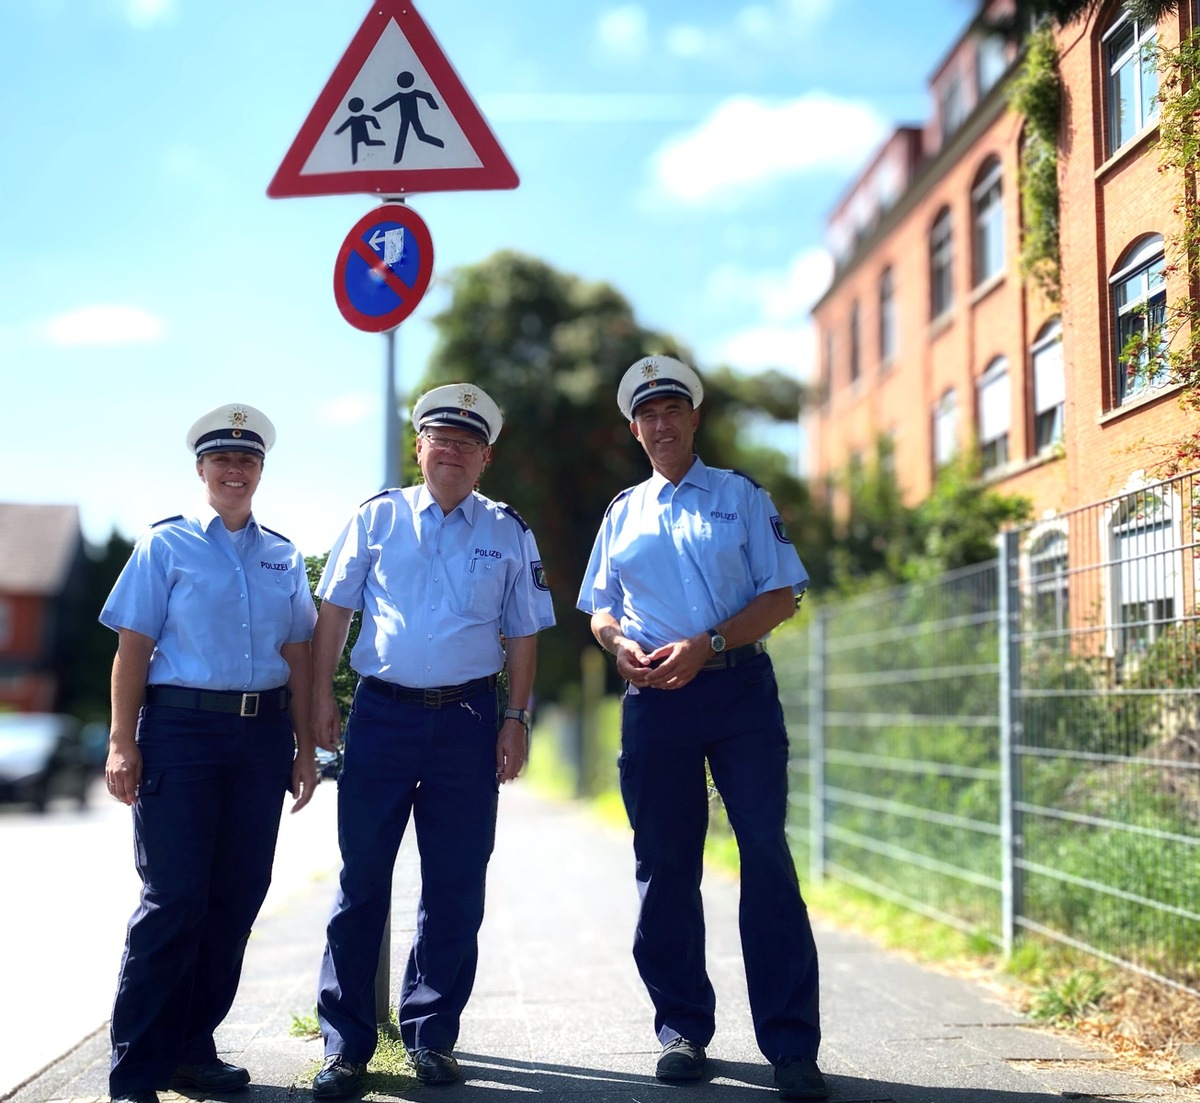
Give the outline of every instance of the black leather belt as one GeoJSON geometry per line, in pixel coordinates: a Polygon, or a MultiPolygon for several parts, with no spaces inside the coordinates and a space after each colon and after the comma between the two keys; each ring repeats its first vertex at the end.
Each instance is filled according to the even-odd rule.
{"type": "Polygon", "coordinates": [[[497,675],[489,675],[457,685],[421,689],[402,686],[370,676],[361,677],[360,684],[366,689],[374,693],[401,702],[419,705],[425,708],[439,708],[462,701],[470,697],[495,688],[497,675]]]}
{"type": "Polygon", "coordinates": [[[765,652],[765,646],[760,640],[754,643],[722,652],[714,655],[705,662],[702,668],[704,670],[719,670],[735,667],[765,652]]]}
{"type": "Polygon", "coordinates": [[[147,685],[144,699],[146,704],[167,706],[231,714],[246,718],[254,718],[260,715],[279,712],[287,710],[291,692],[285,687],[255,692],[215,691],[165,685],[147,685]]]}

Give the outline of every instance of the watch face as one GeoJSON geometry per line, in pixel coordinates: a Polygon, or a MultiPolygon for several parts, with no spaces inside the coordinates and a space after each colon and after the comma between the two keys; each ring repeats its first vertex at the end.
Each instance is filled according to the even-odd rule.
{"type": "Polygon", "coordinates": [[[711,644],[714,652],[720,652],[724,650],[726,645],[726,642],[723,636],[717,633],[711,633],[711,644]]]}

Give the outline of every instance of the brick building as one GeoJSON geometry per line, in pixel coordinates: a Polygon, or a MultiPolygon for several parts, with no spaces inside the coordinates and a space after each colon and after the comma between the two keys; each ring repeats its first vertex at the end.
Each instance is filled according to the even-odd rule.
{"type": "MultiPolygon", "coordinates": [[[[1055,29],[1062,104],[1057,152],[1060,201],[1061,297],[1056,304],[1020,274],[1021,217],[1019,163],[1026,122],[1008,104],[1007,91],[1024,58],[1022,47],[992,34],[978,18],[957,38],[929,80],[931,113],[924,125],[898,127],[846,192],[828,219],[828,242],[836,264],[832,284],[813,310],[822,396],[806,417],[810,476],[842,511],[839,476],[873,457],[877,438],[890,438],[897,481],[910,504],[927,497],[940,466],[958,451],[978,448],[985,479],[1002,491],[1027,495],[1039,516],[1119,494],[1144,483],[1143,472],[1162,456],[1161,443],[1185,432],[1177,391],[1161,378],[1128,379],[1117,355],[1126,338],[1160,313],[1167,296],[1187,293],[1183,275],[1164,275],[1164,246],[1173,234],[1174,182],[1157,172],[1157,72],[1141,60],[1156,41],[1172,46],[1197,23],[1197,0],[1185,0],[1156,26],[1145,26],[1113,0],[1067,28],[1055,29]]],[[[989,0],[978,11],[990,18],[1010,12],[1011,0],[989,0]]]]}
{"type": "Polygon", "coordinates": [[[76,620],[85,582],[85,557],[78,510],[76,506],[0,503],[0,710],[57,711],[61,705],[65,674],[70,662],[79,657],[69,653],[71,626],[76,620]]]}

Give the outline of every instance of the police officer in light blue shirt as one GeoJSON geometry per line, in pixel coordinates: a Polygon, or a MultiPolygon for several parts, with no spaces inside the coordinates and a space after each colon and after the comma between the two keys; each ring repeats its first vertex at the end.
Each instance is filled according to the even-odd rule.
{"type": "Polygon", "coordinates": [[[295,812],[308,803],[317,781],[311,723],[311,638],[316,615],[303,560],[291,541],[256,521],[250,509],[276,431],[264,414],[246,404],[230,404],[202,416],[186,436],[207,501],[195,514],[159,521],[137,543],[99,617],[119,635],[112,681],[112,723],[105,781],[112,796],[133,807],[136,861],[144,889],[130,923],[111,1021],[110,1094],[115,1102],[157,1103],[157,1088],[220,1093],[245,1088],[249,1071],[218,1059],[213,1034],[234,1001],[246,942],[269,885],[284,792],[292,790],[295,812]]]}
{"type": "Polygon", "coordinates": [[[486,870],[494,842],[498,786],[516,777],[527,755],[528,707],[535,672],[536,633],[554,624],[552,606],[534,535],[516,512],[474,490],[502,425],[501,411],[481,387],[452,383],[429,391],[413,407],[417,457],[425,482],[384,492],[363,503],[337,538],[316,592],[322,600],[314,642],[314,720],[320,746],[335,748],[341,720],[331,683],[354,610],[362,610],[362,626],[350,662],[360,677],[347,727],[337,809],[343,870],[320,973],[317,1009],[327,1057],[312,1086],[316,1098],[341,1098],[357,1093],[377,1040],[374,982],[391,894],[392,869],[410,814],[415,822],[423,872],[415,935],[399,999],[399,1027],[420,1083],[449,1084],[461,1076],[452,1052],[475,975],[486,870]],[[498,718],[496,680],[507,666],[509,708],[498,718]]]}
{"type": "Polygon", "coordinates": [[[618,405],[653,465],[650,479],[622,493],[607,507],[576,602],[627,683],[622,709],[620,787],[633,831],[640,905],[633,956],[655,1007],[655,1030],[662,1045],[655,1076],[666,1081],[698,1080],[705,1072],[706,1048],[715,1031],[715,994],[705,969],[705,935],[700,888],[708,809],[706,759],[737,839],[741,874],[740,930],[751,1011],[759,1047],[775,1068],[775,1081],[784,1099],[826,1099],[828,1091],[816,1061],[820,1038],[816,947],[785,834],[788,743],[774,672],[762,640],[793,613],[809,579],[767,492],[743,474],[708,467],[692,452],[704,387],[694,370],[674,358],[652,355],[629,367],[618,388],[618,405]]]}

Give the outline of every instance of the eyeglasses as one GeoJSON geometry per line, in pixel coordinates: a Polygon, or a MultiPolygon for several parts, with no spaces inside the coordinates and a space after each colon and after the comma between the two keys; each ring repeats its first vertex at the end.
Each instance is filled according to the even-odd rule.
{"type": "Polygon", "coordinates": [[[473,439],[463,439],[438,436],[426,432],[421,434],[431,447],[440,450],[453,450],[462,455],[474,455],[485,446],[481,441],[473,439]]]}

